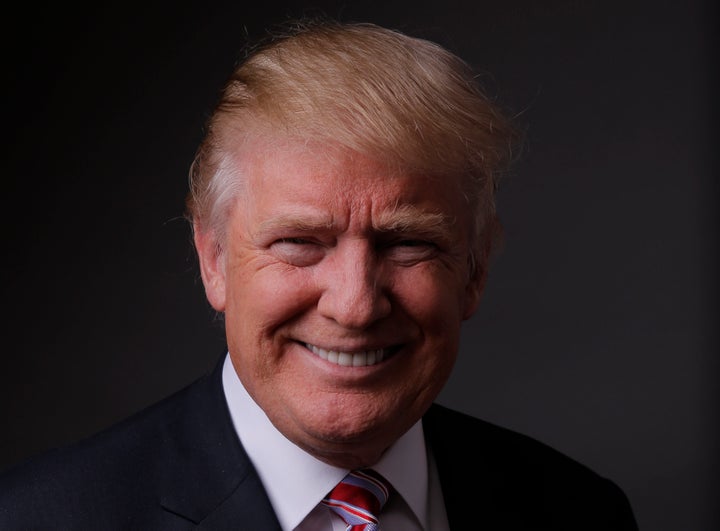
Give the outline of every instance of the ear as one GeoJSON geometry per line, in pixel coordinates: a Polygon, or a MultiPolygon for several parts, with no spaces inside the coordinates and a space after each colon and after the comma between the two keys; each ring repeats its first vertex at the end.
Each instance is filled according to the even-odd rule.
{"type": "Polygon", "coordinates": [[[487,276],[487,271],[486,264],[476,264],[471,270],[471,275],[465,288],[462,319],[465,320],[469,319],[475,312],[479,304],[484,289],[487,276]]]}
{"type": "Polygon", "coordinates": [[[202,280],[205,288],[206,297],[211,305],[216,311],[221,312],[225,311],[226,297],[226,289],[224,255],[217,246],[215,235],[211,232],[203,232],[196,223],[194,226],[194,242],[198,255],[202,280]]]}
{"type": "Polygon", "coordinates": [[[481,299],[486,284],[490,263],[491,253],[502,244],[503,238],[503,228],[497,217],[495,215],[486,221],[487,225],[481,232],[480,245],[474,249],[474,254],[470,255],[468,265],[470,274],[470,278],[465,291],[465,303],[463,309],[463,319],[467,320],[473,315],[477,308],[481,299]]]}

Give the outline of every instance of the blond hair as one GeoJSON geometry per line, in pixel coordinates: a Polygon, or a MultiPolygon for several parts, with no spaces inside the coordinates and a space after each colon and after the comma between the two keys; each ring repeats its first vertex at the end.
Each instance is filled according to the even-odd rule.
{"type": "Polygon", "coordinates": [[[230,140],[252,135],[260,126],[309,140],[333,143],[378,159],[400,170],[441,177],[463,176],[463,191],[475,216],[474,236],[479,246],[473,245],[474,260],[487,258],[493,234],[499,227],[495,210],[494,196],[498,177],[510,160],[517,134],[507,118],[482,90],[468,65],[452,53],[435,43],[371,24],[347,24],[325,21],[318,23],[296,23],[290,31],[275,35],[266,43],[254,49],[229,77],[216,107],[207,123],[206,135],[199,147],[190,172],[190,191],[187,201],[187,215],[201,231],[213,233],[217,246],[222,247],[228,213],[240,190],[238,172],[229,161],[230,140]]]}

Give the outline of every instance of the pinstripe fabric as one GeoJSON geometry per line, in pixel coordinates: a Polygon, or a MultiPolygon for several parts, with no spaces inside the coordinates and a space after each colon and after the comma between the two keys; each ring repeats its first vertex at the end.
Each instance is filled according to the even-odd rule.
{"type": "Polygon", "coordinates": [[[341,517],[347,525],[347,531],[379,531],[378,516],[380,511],[387,501],[392,488],[382,476],[370,469],[351,471],[326,497],[323,502],[341,517]]]}

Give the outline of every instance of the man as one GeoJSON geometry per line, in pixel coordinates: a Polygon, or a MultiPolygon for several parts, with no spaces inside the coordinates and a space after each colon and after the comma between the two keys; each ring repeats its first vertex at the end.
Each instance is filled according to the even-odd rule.
{"type": "Polygon", "coordinates": [[[472,315],[481,299],[491,247],[499,228],[493,198],[497,178],[508,161],[515,135],[509,123],[475,83],[471,71],[461,60],[435,44],[368,24],[303,24],[255,49],[229,78],[191,168],[188,210],[208,302],[224,316],[228,350],[215,371],[181,392],[102,433],[7,472],[0,481],[0,529],[173,529],[298,530],[381,529],[386,531],[483,529],[614,530],[637,529],[628,501],[616,485],[537,441],[432,404],[451,373],[458,352],[461,323],[472,315]],[[344,499],[342,492],[367,479],[380,496],[367,506],[344,499]]]}

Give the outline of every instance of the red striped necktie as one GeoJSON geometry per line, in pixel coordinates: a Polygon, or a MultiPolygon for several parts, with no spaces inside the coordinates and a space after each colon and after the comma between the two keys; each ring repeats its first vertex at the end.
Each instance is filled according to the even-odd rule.
{"type": "Polygon", "coordinates": [[[347,525],[347,531],[379,531],[378,516],[380,511],[387,501],[392,488],[386,480],[378,473],[369,469],[364,469],[350,472],[326,497],[323,502],[342,518],[347,525]]]}

